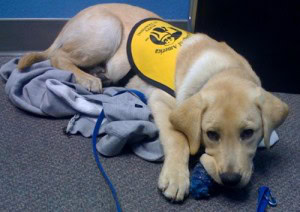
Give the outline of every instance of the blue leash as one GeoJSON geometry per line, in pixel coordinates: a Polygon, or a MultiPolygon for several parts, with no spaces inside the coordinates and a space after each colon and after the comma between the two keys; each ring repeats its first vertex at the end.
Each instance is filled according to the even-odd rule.
{"type": "Polygon", "coordinates": [[[277,202],[275,198],[272,196],[271,191],[268,187],[264,186],[261,186],[258,191],[259,195],[258,197],[257,212],[265,212],[266,209],[269,204],[271,207],[275,207],[277,206],[277,202]]]}
{"type": "MultiPolygon", "coordinates": [[[[112,193],[113,197],[115,201],[117,212],[122,212],[115,188],[107,175],[99,159],[98,152],[96,148],[97,140],[98,133],[105,116],[103,109],[97,120],[93,133],[92,140],[93,152],[95,160],[100,171],[105,180],[109,187],[112,193]]],[[[147,104],[147,101],[145,95],[139,91],[135,90],[124,90],[115,94],[114,96],[122,94],[126,92],[129,92],[134,94],[140,98],[140,100],[147,104]]]]}

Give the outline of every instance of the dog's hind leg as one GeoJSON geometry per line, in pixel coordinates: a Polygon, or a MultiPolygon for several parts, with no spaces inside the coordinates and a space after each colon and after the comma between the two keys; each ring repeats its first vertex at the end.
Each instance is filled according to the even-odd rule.
{"type": "Polygon", "coordinates": [[[174,129],[174,128],[169,120],[169,116],[171,112],[176,105],[175,99],[168,94],[163,91],[157,89],[150,95],[149,104],[153,114],[155,122],[159,129],[160,140],[162,144],[164,151],[165,157],[163,167],[159,177],[158,187],[164,193],[165,197],[173,201],[182,201],[189,192],[189,172],[188,168],[189,154],[189,147],[187,139],[182,133],[174,129]]]}
{"type": "Polygon", "coordinates": [[[55,42],[58,47],[52,54],[50,57],[52,65],[57,68],[71,71],[75,74],[77,82],[88,89],[94,92],[100,92],[102,88],[101,80],[81,70],[80,68],[92,67],[100,64],[101,63],[106,63],[116,52],[121,42],[123,29],[121,21],[115,16],[105,9],[98,9],[93,7],[85,11],[84,10],[74,17],[66,26],[59,35],[55,42]]]}
{"type": "Polygon", "coordinates": [[[57,51],[55,55],[51,58],[51,65],[55,67],[62,70],[66,70],[71,71],[75,75],[76,83],[77,83],[81,85],[90,91],[97,93],[100,93],[102,90],[102,84],[100,79],[89,74],[83,71],[76,66],[66,55],[63,51],[57,51]]]}
{"type": "Polygon", "coordinates": [[[84,10],[79,13],[67,23],[49,49],[43,52],[27,54],[21,59],[19,67],[24,68],[29,66],[35,62],[50,58],[52,66],[53,66],[59,69],[71,71],[75,74],[76,80],[81,85],[94,92],[100,92],[102,88],[101,80],[81,70],[81,68],[86,68],[96,66],[100,64],[105,64],[116,52],[121,42],[123,33],[123,27],[121,21],[113,14],[106,9],[101,7],[91,7],[84,10]]]}

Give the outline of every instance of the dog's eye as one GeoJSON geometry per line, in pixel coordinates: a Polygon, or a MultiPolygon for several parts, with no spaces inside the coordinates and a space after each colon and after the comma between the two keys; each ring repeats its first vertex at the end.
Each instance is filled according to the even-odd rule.
{"type": "Polygon", "coordinates": [[[252,129],[245,129],[245,131],[244,129],[240,135],[241,139],[244,140],[251,138],[253,136],[254,132],[252,129]]]}
{"type": "Polygon", "coordinates": [[[220,136],[217,132],[213,131],[207,131],[207,135],[210,140],[214,141],[218,141],[220,138],[220,136]]]}

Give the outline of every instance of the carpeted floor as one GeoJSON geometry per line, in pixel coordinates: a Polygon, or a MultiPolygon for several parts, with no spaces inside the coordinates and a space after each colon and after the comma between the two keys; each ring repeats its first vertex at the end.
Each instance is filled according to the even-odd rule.
{"type": "MultiPolygon", "coordinates": [[[[0,79],[0,211],[115,211],[114,201],[108,188],[98,170],[92,154],[91,141],[78,135],[69,137],[63,134],[63,128],[67,125],[68,119],[51,119],[32,115],[16,108],[9,102],[4,90],[5,84],[0,79]]],[[[263,185],[269,186],[278,202],[278,206],[269,211],[299,211],[300,193],[299,173],[300,109],[300,95],[284,94],[276,94],[282,99],[287,102],[290,108],[290,114],[286,121],[277,131],[281,139],[270,151],[264,150],[258,152],[255,158],[255,172],[249,186],[241,191],[225,191],[207,200],[198,201],[188,198],[183,204],[173,204],[164,199],[157,189],[157,180],[162,164],[146,162],[129,152],[125,152],[120,156],[112,158],[100,158],[117,191],[123,211],[256,211],[257,189],[263,185]]],[[[0,57],[0,65],[8,61],[12,57],[0,57]]]]}

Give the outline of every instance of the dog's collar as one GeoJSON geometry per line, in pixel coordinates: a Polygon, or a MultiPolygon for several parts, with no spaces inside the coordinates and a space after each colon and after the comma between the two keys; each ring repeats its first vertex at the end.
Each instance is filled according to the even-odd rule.
{"type": "Polygon", "coordinates": [[[130,80],[135,76],[136,76],[135,70],[134,72],[131,68],[130,70],[122,79],[118,81],[117,85],[123,87],[125,87],[130,80]]]}

